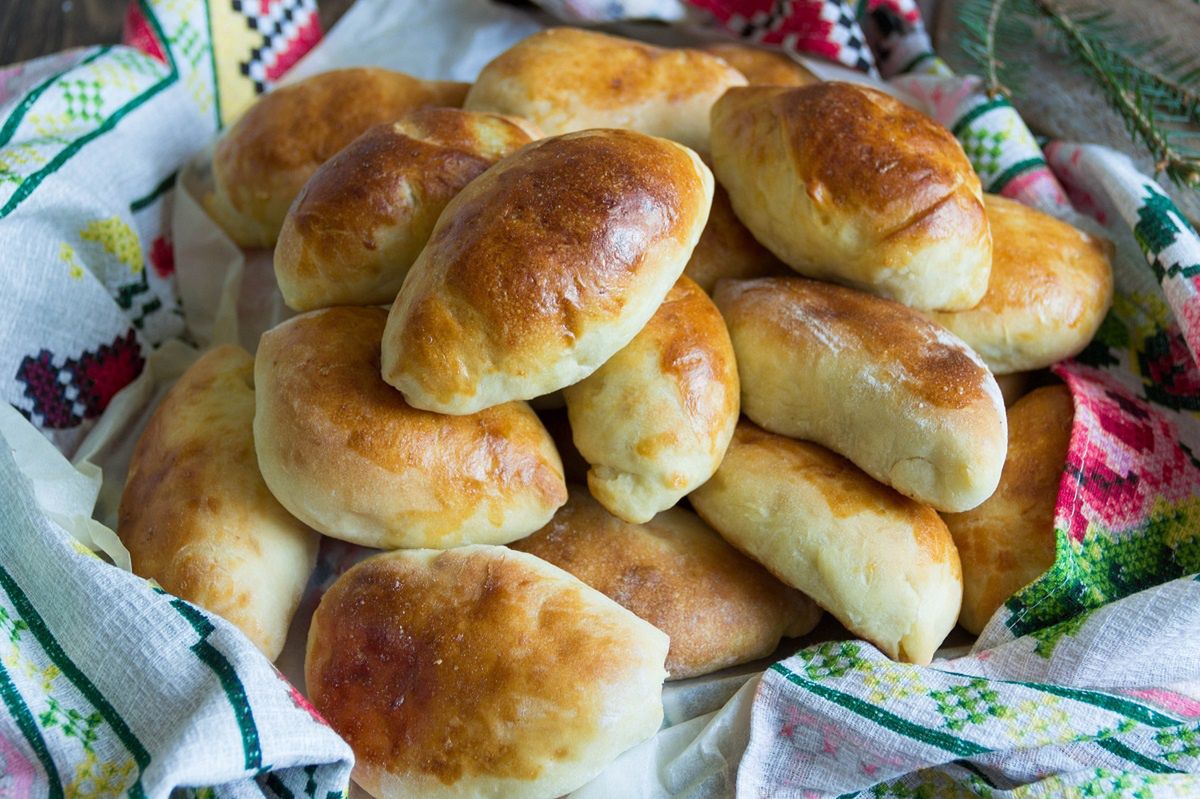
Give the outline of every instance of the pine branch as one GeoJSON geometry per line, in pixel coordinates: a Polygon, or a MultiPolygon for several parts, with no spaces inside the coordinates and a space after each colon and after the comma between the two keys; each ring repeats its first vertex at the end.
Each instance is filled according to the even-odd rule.
{"type": "Polygon", "coordinates": [[[1200,188],[1200,159],[1192,157],[1172,146],[1171,138],[1158,122],[1155,106],[1146,89],[1161,85],[1154,76],[1106,46],[1098,36],[1091,36],[1052,0],[1033,0],[1062,35],[1069,52],[1099,85],[1113,107],[1122,117],[1131,135],[1143,141],[1157,160],[1156,170],[1165,173],[1178,183],[1200,188]],[[1114,70],[1115,63],[1124,61],[1126,70],[1114,70]]]}
{"type": "Polygon", "coordinates": [[[1033,40],[1034,26],[1038,21],[1050,23],[1047,31],[1060,43],[1065,53],[1099,86],[1109,103],[1121,117],[1132,138],[1145,144],[1156,159],[1156,168],[1180,184],[1200,188],[1200,57],[1189,52],[1165,51],[1161,41],[1129,41],[1128,32],[1112,22],[1108,11],[1075,7],[1067,9],[1057,0],[962,0],[959,14],[966,33],[962,48],[987,76],[987,89],[991,95],[1020,92],[1024,65],[1020,58],[1006,63],[1000,52],[1018,53],[1033,40]]]}

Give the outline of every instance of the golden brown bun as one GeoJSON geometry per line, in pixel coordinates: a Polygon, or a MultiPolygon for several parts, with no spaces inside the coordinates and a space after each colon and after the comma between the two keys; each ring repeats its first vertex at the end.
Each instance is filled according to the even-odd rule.
{"type": "Polygon", "coordinates": [[[576,28],[555,28],[536,33],[507,50],[483,68],[466,97],[465,109],[513,115],[529,119],[549,136],[594,128],[622,128],[671,139],[700,152],[709,149],[710,108],[728,87],[746,85],[744,76],[722,60],[699,50],[661,48],[625,38],[576,28]]]}
{"type": "Polygon", "coordinates": [[[1010,407],[1008,455],[998,489],[990,499],[970,512],[942,515],[960,552],[964,581],[964,597],[959,623],[971,633],[979,634],[997,609],[1012,595],[1045,573],[1054,563],[1056,552],[1054,525],[1055,508],[1069,445],[1074,414],[1073,398],[1065,385],[1038,388],[1010,407]]]}
{"type": "Polygon", "coordinates": [[[681,273],[706,222],[712,194],[712,175],[694,153],[675,143],[628,131],[604,130],[571,134],[537,141],[482,174],[450,202],[392,306],[383,342],[383,375],[413,406],[450,414],[467,414],[515,399],[530,399],[582,380],[627,344],[652,316],[681,273]]]}
{"type": "Polygon", "coordinates": [[[994,375],[1004,400],[1006,407],[1010,407],[1017,401],[1031,391],[1042,373],[1035,371],[1033,372],[1018,372],[1000,375],[994,375]]]}
{"type": "Polygon", "coordinates": [[[391,122],[409,110],[424,106],[460,106],[465,96],[468,84],[425,80],[378,68],[349,68],[323,73],[291,85],[278,88],[260,98],[218,141],[213,158],[214,194],[204,198],[207,211],[238,245],[266,247],[274,244],[289,206],[318,167],[374,124],[391,122]]]}
{"type": "Polygon", "coordinates": [[[843,287],[793,277],[719,282],[714,298],[728,325],[740,371],[743,412],[771,432],[817,442],[842,454],[878,480],[915,499],[949,511],[963,511],[982,503],[994,490],[1003,467],[1006,445],[1005,408],[995,379],[969,347],[915,311],[894,302],[843,287]]]}
{"type": "Polygon", "coordinates": [[[1113,277],[1109,258],[1111,244],[1039,211],[995,194],[984,196],[993,239],[993,264],[987,292],[977,306],[964,311],[930,313],[930,317],[969,343],[996,375],[1038,369],[1080,353],[1091,341],[1112,303],[1113,277]]]}
{"type": "Polygon", "coordinates": [[[712,152],[715,174],[730,196],[736,214],[760,242],[802,275],[848,284],[923,309],[966,309],[978,304],[986,292],[991,261],[991,242],[979,181],[956,139],[948,131],[924,115],[881,92],[846,83],[828,82],[800,88],[758,87],[730,89],[713,108],[712,152]]]}
{"type": "Polygon", "coordinates": [[[804,592],[848,628],[894,659],[926,665],[956,622],[963,592],[959,558],[945,524],[931,508],[906,498],[869,477],[850,462],[817,445],[773,435],[745,422],[740,423],[725,459],[714,477],[689,497],[694,509],[727,540],[764,566],[780,580],[804,592]]]}
{"type": "Polygon", "coordinates": [[[405,114],[399,121],[371,128],[315,171],[288,212],[274,254],[275,273],[286,305],[300,311],[337,305],[391,304],[408,271],[428,239],[437,218],[453,196],[495,162],[533,140],[524,123],[495,115],[478,114],[451,108],[425,107],[405,114]]]}
{"type": "Polygon", "coordinates": [[[820,82],[820,79],[804,66],[783,53],[743,44],[722,42],[704,45],[701,49],[719,57],[739,71],[747,80],[749,85],[803,86],[820,82]]]}
{"type": "Polygon", "coordinates": [[[645,524],[631,524],[611,515],[581,488],[572,487],[569,500],[544,529],[510,546],[537,556],[573,574],[667,634],[671,643],[665,666],[672,680],[693,677],[766,656],[775,650],[782,636],[799,636],[813,630],[821,612],[809,598],[779,582],[755,562],[741,555],[690,511],[672,507],[645,524]]]}
{"type": "Polygon", "coordinates": [[[292,513],[327,535],[369,547],[451,547],[471,543],[507,543],[542,527],[566,499],[561,462],[545,429],[526,403],[508,403],[471,416],[447,417],[413,408],[379,377],[379,343],[388,312],[376,307],[341,307],[311,312],[291,319],[262,335],[254,368],[258,391],[254,430],[260,468],[273,493],[292,513]]]}
{"type": "Polygon", "coordinates": [[[275,500],[258,471],[252,431],[255,403],[252,356],[240,347],[224,346],[206,353],[187,370],[162,401],[139,439],[133,455],[119,511],[118,532],[130,553],[135,574],[157,581],[167,591],[219,615],[238,627],[272,661],[282,650],[290,623],[315,563],[319,536],[292,516],[275,500]]]}
{"type": "Polygon", "coordinates": [[[661,694],[668,643],[666,635],[565,572],[533,556],[499,547],[472,546],[446,551],[400,551],[373,557],[347,571],[326,593],[314,615],[308,641],[305,673],[309,698],[355,753],[354,781],[378,799],[502,797],[513,799],[552,799],[579,788],[625,750],[655,734],[663,718],[661,694]]]}
{"type": "Polygon", "coordinates": [[[744,225],[737,219],[725,190],[718,185],[714,187],[713,201],[708,221],[683,273],[693,280],[706,292],[711,294],[717,281],[724,278],[741,279],[790,274],[791,270],[758,242],[744,225]]]}
{"type": "Polygon", "coordinates": [[[564,389],[574,442],[591,467],[586,481],[592,493],[606,509],[628,522],[643,523],[671,506],[714,473],[728,445],[739,414],[739,384],[732,346],[721,315],[709,297],[692,281],[682,276],[647,324],[630,343],[587,378],[564,389]]]}

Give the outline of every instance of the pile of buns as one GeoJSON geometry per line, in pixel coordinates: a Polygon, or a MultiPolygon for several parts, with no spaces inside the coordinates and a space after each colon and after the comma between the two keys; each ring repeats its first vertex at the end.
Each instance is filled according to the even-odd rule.
{"type": "Polygon", "coordinates": [[[375,796],[558,796],[574,790],[661,725],[663,683],[768,656],[783,638],[810,632],[823,610],[894,659],[927,664],[956,622],[976,633],[1004,600],[1054,562],[1053,509],[1072,421],[1072,400],[1062,385],[1037,389],[1006,410],[996,376],[1041,369],[1086,347],[1112,299],[1106,244],[1036,211],[986,195],[952,134],[886,93],[845,83],[822,83],[787,58],[738,45],[670,50],[578,29],[537,33],[496,58],[470,87],[366,68],[327,73],[268,94],[219,140],[209,212],[241,246],[272,246],[280,292],[297,315],[263,335],[255,355],[227,346],[205,354],[162,402],[137,446],[122,503],[119,528],[138,572],[235,623],[272,659],[278,655],[323,535],[386,551],[351,567],[322,598],[307,641],[307,693],[356,753],[355,781],[375,796]]]}

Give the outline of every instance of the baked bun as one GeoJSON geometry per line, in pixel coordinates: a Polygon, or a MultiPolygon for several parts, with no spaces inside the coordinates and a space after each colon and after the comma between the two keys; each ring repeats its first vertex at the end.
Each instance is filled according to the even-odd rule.
{"type": "Polygon", "coordinates": [[[306,184],[286,216],[274,254],[275,274],[287,306],[300,311],[336,305],[391,304],[411,266],[426,243],[440,213],[455,194],[492,164],[535,139],[518,120],[448,108],[427,107],[406,113],[399,121],[373,127],[319,167],[306,184]]]}
{"type": "Polygon", "coordinates": [[[945,524],[931,508],[904,497],[869,477],[847,460],[817,445],[776,436],[742,421],[717,475],[689,497],[695,510],[729,542],[760,563],[783,582],[804,592],[853,632],[871,642],[891,658],[926,665],[957,620],[963,591],[959,558],[945,524]]]}
{"type": "Polygon", "coordinates": [[[501,162],[472,182],[448,204],[393,304],[383,342],[383,377],[416,407],[451,414],[467,414],[505,402],[544,395],[583,379],[625,346],[650,319],[680,275],[706,222],[712,194],[712,175],[695,154],[678,144],[629,131],[595,130],[540,140],[501,162]]]}
{"type": "Polygon", "coordinates": [[[273,246],[289,207],[315,169],[374,124],[391,122],[409,110],[423,106],[460,106],[468,84],[425,80],[378,68],[351,68],[327,72],[274,90],[258,99],[217,142],[212,164],[215,193],[204,198],[207,211],[237,244],[247,247],[273,246]]]}
{"type": "Polygon", "coordinates": [[[728,325],[740,372],[743,413],[771,432],[820,443],[844,455],[870,475],[910,497],[947,511],[963,511],[979,505],[995,490],[1004,463],[1006,440],[1004,404],[994,378],[970,348],[939,326],[900,304],[847,288],[793,277],[720,282],[714,298],[728,325]]]}
{"type": "Polygon", "coordinates": [[[705,674],[772,654],[783,636],[800,636],[812,630],[822,613],[810,599],[779,582],[755,562],[741,555],[691,512],[678,507],[664,511],[645,524],[630,524],[610,514],[581,488],[571,488],[569,501],[546,527],[511,547],[537,556],[573,574],[668,635],[671,646],[665,664],[671,680],[705,674]]]}
{"type": "Polygon", "coordinates": [[[258,391],[254,430],[262,474],[275,496],[295,515],[326,535],[373,548],[450,547],[473,543],[507,543],[542,527],[567,498],[561,463],[547,432],[526,403],[508,403],[468,417],[446,417],[413,408],[379,377],[379,344],[388,312],[377,307],[340,307],[311,312],[285,322],[261,336],[254,370],[258,391]]]}
{"type": "Polygon", "coordinates": [[[624,347],[588,377],[563,389],[575,445],[591,466],[586,480],[592,493],[606,509],[628,522],[645,523],[712,476],[721,461],[739,415],[738,373],[730,340],[721,315],[709,297],[692,281],[682,276],[644,328],[624,347]]]}
{"type": "Polygon", "coordinates": [[[979,305],[964,311],[930,313],[930,317],[970,344],[994,373],[1003,374],[1042,368],[1077,354],[1090,343],[1112,303],[1113,277],[1109,256],[1111,245],[1045,213],[997,195],[984,196],[993,239],[993,263],[988,289],[979,305]]]}
{"type": "Polygon", "coordinates": [[[710,107],[728,88],[747,84],[741,73],[720,59],[698,50],[656,47],[637,41],[579,28],[554,28],[534,34],[513,46],[483,68],[466,97],[465,109],[515,115],[531,120],[549,136],[594,128],[622,128],[671,139],[700,152],[709,149],[710,107]]]}
{"type": "Polygon", "coordinates": [[[739,71],[747,80],[749,85],[769,85],[798,87],[820,82],[819,78],[804,66],[783,53],[749,45],[730,42],[719,42],[705,45],[700,49],[719,57],[739,71]]]}
{"type": "Polygon", "coordinates": [[[997,609],[1011,596],[1046,572],[1056,560],[1056,543],[1054,527],[1055,510],[1069,446],[1074,415],[1073,399],[1065,385],[1041,387],[1014,403],[1008,414],[1009,435],[1008,454],[998,489],[989,500],[969,512],[943,515],[961,556],[964,582],[964,597],[959,622],[970,633],[979,634],[997,609]]]}
{"type": "Polygon", "coordinates": [[[501,797],[512,799],[553,799],[584,785],[625,750],[656,734],[663,718],[662,693],[667,636],[569,574],[533,556],[501,547],[473,546],[446,551],[399,551],[373,557],[347,571],[325,594],[313,617],[304,667],[309,698],[355,753],[354,781],[378,799],[501,797]]]}
{"type": "Polygon", "coordinates": [[[957,310],[976,306],[987,289],[991,260],[991,240],[979,181],[955,137],[931,119],[882,92],[847,83],[827,82],[799,88],[755,87],[730,89],[713,107],[712,154],[716,176],[729,193],[735,212],[757,239],[800,274],[855,286],[916,308],[957,310]]]}
{"type": "Polygon", "coordinates": [[[746,227],[736,218],[725,190],[718,185],[714,187],[713,199],[708,221],[683,273],[710,295],[717,281],[724,278],[735,279],[748,279],[767,276],[792,274],[791,270],[757,241],[746,227]]]}
{"type": "Polygon", "coordinates": [[[119,510],[118,533],[131,556],[134,573],[157,582],[167,591],[219,615],[238,627],[272,661],[279,655],[302,593],[315,565],[319,536],[292,516],[275,500],[258,471],[252,429],[255,407],[252,356],[240,347],[224,346],[206,353],[185,372],[163,399],[142,434],[133,453],[119,510]]]}

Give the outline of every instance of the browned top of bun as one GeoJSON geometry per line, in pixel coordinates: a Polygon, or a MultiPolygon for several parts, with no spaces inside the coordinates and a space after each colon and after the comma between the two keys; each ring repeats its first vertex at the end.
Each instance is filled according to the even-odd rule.
{"type": "Polygon", "coordinates": [[[502,157],[533,140],[520,123],[500,116],[468,112],[453,108],[427,107],[406,113],[398,122],[373,126],[348,147],[323,164],[298,197],[291,211],[291,223],[306,252],[293,261],[290,279],[295,281],[319,274],[324,280],[337,280],[339,274],[358,278],[361,258],[339,257],[344,253],[355,255],[361,248],[375,249],[374,233],[386,231],[399,220],[410,216],[418,205],[444,205],[470,181],[502,157]]]}
{"type": "MultiPolygon", "coordinates": [[[[654,326],[649,332],[654,338],[659,350],[658,361],[659,372],[673,380],[677,386],[693,428],[699,432],[719,429],[727,420],[738,415],[739,395],[736,366],[723,319],[714,304],[695,282],[682,276],[669,292],[652,321],[654,326]]],[[[658,448],[651,445],[641,453],[652,457],[658,448]]]]}
{"type": "Polygon", "coordinates": [[[986,394],[989,377],[986,367],[970,355],[967,347],[919,313],[896,302],[845,287],[794,277],[720,283],[713,298],[726,316],[735,311],[742,318],[762,318],[771,320],[770,332],[790,342],[810,342],[822,348],[850,348],[871,353],[879,363],[890,364],[895,377],[922,398],[935,406],[956,409],[967,407],[986,394]]]}
{"type": "MultiPolygon", "coordinates": [[[[740,112],[766,101],[777,120],[795,172],[816,204],[873,209],[874,222],[882,238],[895,230],[905,237],[946,238],[951,232],[938,226],[963,224],[961,214],[937,214],[939,204],[949,202],[963,182],[972,182],[974,194],[978,194],[978,180],[956,139],[948,130],[920,112],[882,92],[849,83],[823,82],[798,88],[756,86],[730,89],[719,102],[734,125],[745,125],[747,135],[753,134],[754,116],[740,112]]],[[[977,213],[979,224],[987,224],[982,213],[977,213]]]]}
{"type": "Polygon", "coordinates": [[[866,510],[883,517],[904,518],[911,524],[915,540],[933,562],[953,562],[955,572],[959,571],[959,559],[943,522],[935,510],[905,496],[872,478],[848,460],[819,445],[770,433],[744,419],[737,425],[730,451],[738,448],[740,457],[771,464],[781,481],[793,474],[821,492],[832,514],[838,519],[850,519],[866,510]]]}
{"type": "Polygon", "coordinates": [[[773,578],[762,566],[740,554],[694,514],[678,507],[662,512],[646,524],[630,524],[610,514],[582,488],[573,487],[567,503],[546,527],[510,547],[533,554],[566,570],[670,636],[667,669],[673,679],[695,676],[770,653],[783,633],[798,620],[811,626],[817,614],[806,597],[773,578]]]}
{"type": "Polygon", "coordinates": [[[646,665],[620,608],[598,610],[592,590],[531,556],[496,547],[464,547],[432,555],[428,550],[400,551],[371,558],[347,572],[326,594],[316,612],[306,665],[307,687],[316,705],[353,750],[359,765],[402,775],[428,775],[447,785],[472,778],[534,780],[549,760],[574,760],[611,710],[605,688],[646,665]],[[615,623],[601,613],[620,612],[615,623]]]}
{"type": "Polygon", "coordinates": [[[657,283],[665,269],[676,275],[674,258],[664,259],[692,246],[698,222],[707,212],[709,200],[701,164],[687,149],[668,141],[624,130],[595,130],[537,141],[500,163],[467,186],[447,207],[399,296],[408,314],[396,344],[405,353],[406,371],[429,374],[440,369],[437,386],[470,395],[481,389],[464,369],[446,365],[446,352],[465,346],[472,348],[485,330],[488,346],[508,364],[525,363],[523,368],[537,375],[544,367],[546,349],[568,347],[588,328],[623,318],[630,304],[630,293],[657,283]]]}
{"type": "Polygon", "coordinates": [[[259,472],[252,433],[255,401],[252,356],[240,347],[221,346],[201,356],[180,378],[157,407],[134,450],[118,516],[118,532],[130,553],[135,574],[157,580],[166,590],[215,612],[237,625],[271,658],[278,656],[290,618],[316,555],[317,535],[287,513],[268,489],[259,472]],[[264,578],[257,572],[269,562],[273,572],[264,578]]]}
{"type": "Polygon", "coordinates": [[[967,313],[988,312],[1003,316],[1008,308],[1024,309],[1036,306],[1042,314],[1070,327],[1079,324],[1102,303],[1096,298],[1110,293],[1112,280],[1109,260],[1113,247],[1107,240],[1093,236],[1038,210],[998,195],[986,194],[984,200],[993,234],[993,268],[988,290],[981,302],[967,313]],[[1046,268],[1046,262],[1052,259],[1063,264],[1059,269],[1046,268]],[[1072,279],[1077,280],[1081,289],[1072,290],[1072,279]]]}
{"type": "MultiPolygon", "coordinates": [[[[448,249],[452,257],[445,261],[446,285],[470,303],[504,344],[516,345],[534,328],[578,334],[587,318],[582,310],[614,314],[622,304],[620,292],[641,268],[647,243],[661,237],[686,237],[689,227],[676,210],[685,203],[681,195],[701,192],[701,183],[685,154],[665,142],[625,131],[611,130],[570,135],[537,143],[461,195],[454,212],[435,232],[431,243],[448,249]],[[487,268],[491,263],[521,261],[522,269],[487,268]]],[[[414,339],[434,332],[414,323],[407,336],[414,339]]]]}
{"type": "MultiPolygon", "coordinates": [[[[259,410],[272,416],[274,429],[289,432],[294,440],[277,442],[277,449],[303,461],[322,464],[331,482],[343,481],[341,464],[363,475],[362,463],[370,464],[391,475],[420,474],[421,491],[430,491],[438,501],[429,503],[428,524],[449,535],[493,493],[537,490],[546,503],[555,508],[566,498],[558,463],[544,458],[548,437],[534,413],[523,403],[506,403],[469,416],[448,417],[408,406],[402,394],[385,383],[380,376],[380,343],[388,312],[378,307],[336,307],[299,316],[263,334],[257,356],[273,377],[272,400],[259,410]],[[465,464],[461,453],[479,452],[465,464]]],[[[394,490],[396,486],[381,483],[380,490],[394,490]]]]}
{"type": "Polygon", "coordinates": [[[721,58],[744,75],[750,85],[803,86],[821,81],[810,70],[783,53],[743,44],[722,42],[704,45],[702,49],[721,58]]]}
{"type": "Polygon", "coordinates": [[[572,102],[595,108],[619,108],[657,97],[668,79],[672,93],[683,96],[705,91],[716,79],[724,77],[726,68],[700,51],[659,47],[631,39],[573,27],[561,27],[547,30],[530,37],[499,56],[486,67],[489,72],[537,78],[539,96],[544,98],[565,92],[572,102]],[[547,51],[562,51],[575,57],[553,60],[554,70],[551,74],[541,68],[547,51]],[[669,71],[660,70],[658,62],[667,62],[669,71]],[[609,80],[597,81],[596,75],[604,75],[609,80]]]}
{"type": "MultiPolygon", "coordinates": [[[[250,426],[254,407],[253,357],[239,347],[227,346],[210,351],[188,370],[162,401],[138,441],[119,511],[119,529],[123,542],[131,553],[135,572],[155,577],[165,588],[194,601],[198,591],[224,590],[228,596],[206,597],[212,605],[233,602],[234,583],[212,584],[212,561],[199,557],[176,557],[191,545],[211,540],[215,522],[219,528],[239,517],[251,518],[253,507],[274,508],[281,518],[287,518],[258,475],[250,426]],[[241,474],[245,479],[227,479],[230,474],[241,474]],[[222,435],[210,435],[214,428],[222,431],[222,435]]],[[[244,542],[257,555],[257,540],[251,535],[244,542]]]]}
{"type": "Polygon", "coordinates": [[[278,88],[260,98],[218,142],[212,161],[216,179],[234,210],[265,222],[271,221],[277,229],[290,202],[313,171],[373,124],[391,122],[408,110],[427,105],[461,105],[469,85],[461,83],[425,81],[404,74],[376,68],[350,68],[323,73],[291,85],[278,88]]]}

